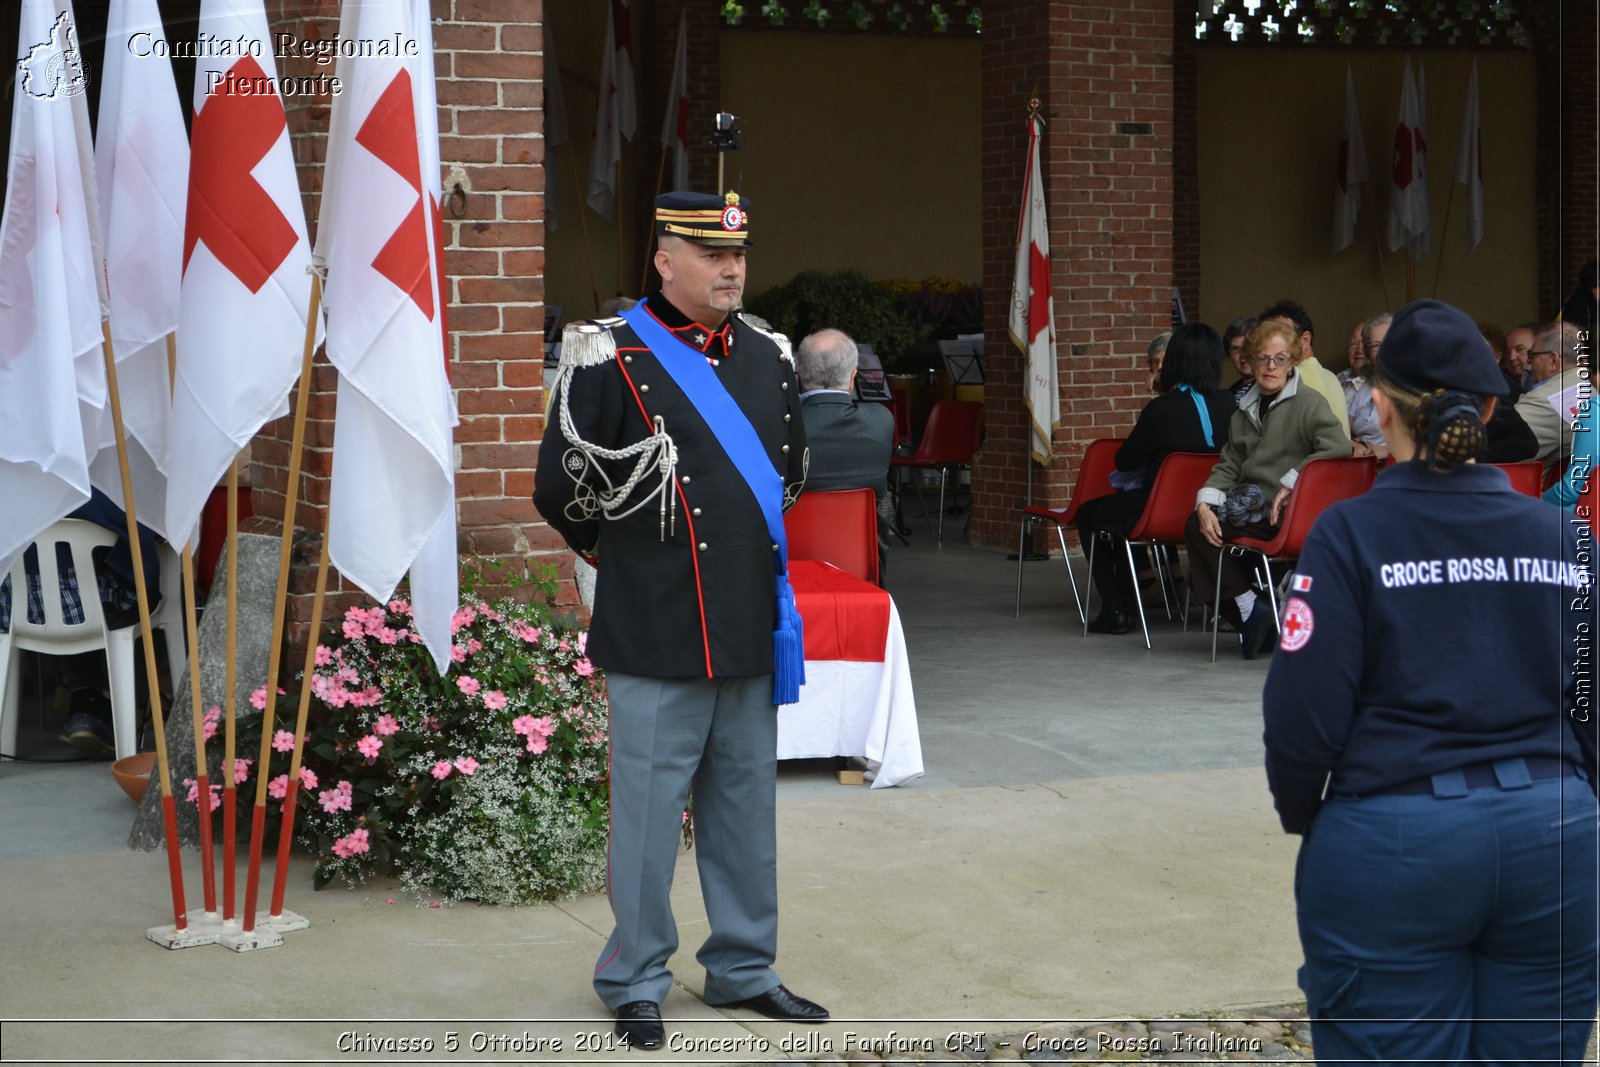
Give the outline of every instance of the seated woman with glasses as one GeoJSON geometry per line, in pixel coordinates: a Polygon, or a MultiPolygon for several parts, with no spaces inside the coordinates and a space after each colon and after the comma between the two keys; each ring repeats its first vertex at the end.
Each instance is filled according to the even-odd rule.
{"type": "Polygon", "coordinates": [[[1243,658],[1254,659],[1275,626],[1269,601],[1252,590],[1253,568],[1246,558],[1222,551],[1225,542],[1242,537],[1268,539],[1276,534],[1281,513],[1305,463],[1318,458],[1351,456],[1352,444],[1320,393],[1301,389],[1296,367],[1302,346],[1294,330],[1272,319],[1255,326],[1245,342],[1254,372],[1254,385],[1246,392],[1233,419],[1219,461],[1197,497],[1196,508],[1187,525],[1191,587],[1203,604],[1215,602],[1218,561],[1221,557],[1222,617],[1239,626],[1243,658]]]}
{"type": "MultiPolygon", "coordinates": [[[[1155,388],[1158,395],[1146,404],[1127,440],[1119,447],[1115,460],[1117,471],[1112,480],[1121,491],[1081,504],[1076,521],[1082,543],[1087,546],[1093,538],[1125,538],[1140,517],[1161,463],[1170,452],[1216,452],[1225,441],[1235,408],[1231,397],[1219,388],[1223,349],[1215,330],[1203,324],[1179,326],[1170,336],[1155,388]]],[[[1094,554],[1094,584],[1101,597],[1102,611],[1089,625],[1090,632],[1120,634],[1131,630],[1134,575],[1129,573],[1126,556],[1120,545],[1101,545],[1094,554]]]]}

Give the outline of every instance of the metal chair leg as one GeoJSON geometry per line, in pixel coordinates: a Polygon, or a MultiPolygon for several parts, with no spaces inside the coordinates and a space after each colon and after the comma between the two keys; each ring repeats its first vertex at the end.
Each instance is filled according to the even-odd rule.
{"type": "Polygon", "coordinates": [[[938,546],[942,547],[942,529],[944,514],[944,502],[948,468],[940,467],[940,483],[939,506],[936,540],[938,546]]]}
{"type": "Polygon", "coordinates": [[[1124,538],[1125,553],[1134,590],[1135,598],[1143,635],[1147,650],[1151,650],[1152,648],[1140,586],[1134,568],[1133,544],[1124,538]]]}
{"type": "Polygon", "coordinates": [[[1022,574],[1025,557],[1024,547],[1027,539],[1027,533],[1032,517],[1024,514],[1019,521],[1019,534],[1017,554],[1017,570],[1014,618],[1020,618],[1020,609],[1022,585],[1022,574]]]}
{"type": "Polygon", "coordinates": [[[1212,642],[1211,657],[1212,663],[1216,662],[1220,621],[1221,583],[1222,557],[1230,548],[1225,544],[1219,553],[1216,571],[1215,599],[1213,608],[1212,627],[1212,642]]]}
{"type": "Polygon", "coordinates": [[[1087,612],[1084,598],[1080,596],[1075,576],[1072,569],[1063,527],[1057,522],[1056,527],[1064,565],[1067,571],[1067,575],[1074,594],[1074,598],[1081,622],[1087,625],[1087,612]]]}

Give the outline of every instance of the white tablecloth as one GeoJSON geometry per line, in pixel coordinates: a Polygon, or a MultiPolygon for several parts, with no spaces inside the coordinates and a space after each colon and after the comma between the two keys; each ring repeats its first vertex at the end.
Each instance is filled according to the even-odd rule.
{"type": "Polygon", "coordinates": [[[888,632],[883,662],[806,661],[806,683],[800,690],[800,703],[779,707],[778,759],[818,758],[841,755],[863,757],[868,762],[873,788],[894,786],[924,773],[913,691],[903,633],[898,613],[891,600],[888,632]]]}

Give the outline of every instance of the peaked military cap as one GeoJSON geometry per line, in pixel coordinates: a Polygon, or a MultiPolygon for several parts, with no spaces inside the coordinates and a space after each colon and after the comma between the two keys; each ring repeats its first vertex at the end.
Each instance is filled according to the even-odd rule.
{"type": "Polygon", "coordinates": [[[695,243],[715,247],[752,247],[749,237],[749,202],[732,190],[723,195],[683,192],[665,193],[655,200],[655,231],[658,236],[673,235],[695,243]]]}

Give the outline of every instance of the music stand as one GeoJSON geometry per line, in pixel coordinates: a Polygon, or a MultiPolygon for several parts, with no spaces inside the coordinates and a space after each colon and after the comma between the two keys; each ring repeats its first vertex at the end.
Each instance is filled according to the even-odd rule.
{"type": "Polygon", "coordinates": [[[885,372],[880,359],[869,344],[860,344],[858,348],[858,363],[854,390],[857,401],[884,403],[892,403],[893,397],[887,386],[885,372]]]}
{"type": "Polygon", "coordinates": [[[983,385],[985,381],[984,353],[973,341],[943,340],[938,342],[940,351],[953,385],[983,385]]]}

